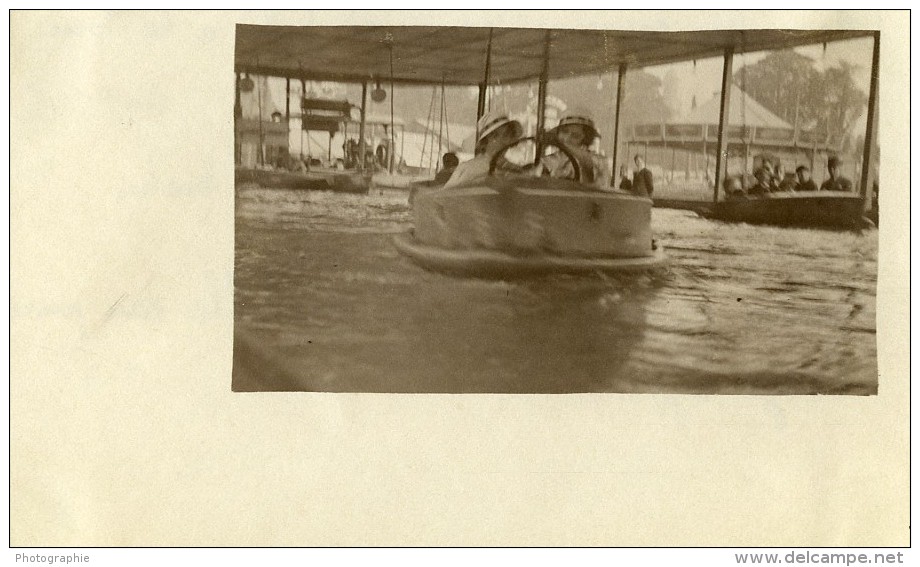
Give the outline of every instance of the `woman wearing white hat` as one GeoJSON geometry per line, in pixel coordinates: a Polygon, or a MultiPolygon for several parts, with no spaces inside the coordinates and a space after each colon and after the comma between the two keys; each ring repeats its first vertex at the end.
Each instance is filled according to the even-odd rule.
{"type": "Polygon", "coordinates": [[[478,129],[479,133],[475,150],[475,156],[472,160],[459,164],[444,187],[447,188],[480,180],[488,176],[490,162],[498,151],[521,137],[524,130],[518,121],[510,119],[505,113],[491,112],[484,115],[478,122],[478,129]]]}
{"type": "MultiPolygon", "coordinates": [[[[552,130],[547,133],[549,138],[564,145],[578,159],[581,166],[581,182],[587,184],[603,188],[608,188],[610,177],[605,158],[589,149],[599,134],[592,119],[585,112],[571,111],[564,114],[558,125],[552,130]]],[[[574,179],[574,168],[569,158],[560,150],[542,159],[543,166],[550,176],[557,178],[574,179]]]]}

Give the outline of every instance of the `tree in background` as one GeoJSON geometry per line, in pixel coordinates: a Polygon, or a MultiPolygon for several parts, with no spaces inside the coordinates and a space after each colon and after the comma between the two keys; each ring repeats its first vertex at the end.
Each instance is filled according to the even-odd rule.
{"type": "Polygon", "coordinates": [[[855,122],[866,109],[868,99],[865,93],[856,86],[853,80],[856,65],[843,61],[821,72],[815,66],[813,60],[792,50],[785,50],[771,53],[756,63],[744,66],[733,75],[733,82],[760,104],[790,124],[798,124],[800,129],[812,130],[844,140],[845,150],[850,142],[848,135],[855,122]]]}

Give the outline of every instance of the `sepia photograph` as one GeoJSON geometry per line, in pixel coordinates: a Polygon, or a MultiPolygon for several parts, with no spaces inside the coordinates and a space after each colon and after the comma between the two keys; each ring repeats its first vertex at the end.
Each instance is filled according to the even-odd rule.
{"type": "Polygon", "coordinates": [[[235,241],[233,391],[288,391],[414,393],[877,394],[876,293],[879,212],[878,80],[880,31],[870,29],[732,29],[681,31],[432,26],[294,26],[237,24],[235,31],[234,92],[235,241]]]}
{"type": "MultiPolygon", "coordinates": [[[[548,547],[603,548],[622,563],[803,563],[840,550],[886,563],[911,541],[910,243],[910,12],[872,10],[245,10],[10,10],[10,207],[9,561],[108,565],[185,559],[274,564],[341,560],[331,552],[367,548],[366,560],[379,561],[379,547],[531,548],[545,561],[548,547]]],[[[448,554],[454,562],[483,563],[471,548],[448,554]]]]}

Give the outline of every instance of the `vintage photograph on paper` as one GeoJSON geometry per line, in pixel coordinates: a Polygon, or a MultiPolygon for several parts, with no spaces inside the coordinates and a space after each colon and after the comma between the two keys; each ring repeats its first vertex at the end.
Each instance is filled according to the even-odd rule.
{"type": "Polygon", "coordinates": [[[519,393],[794,394],[876,395],[878,390],[876,335],[879,163],[878,130],[879,33],[873,30],[779,29],[658,31],[414,26],[280,26],[236,25],[233,89],[235,216],[233,392],[519,393]]]}

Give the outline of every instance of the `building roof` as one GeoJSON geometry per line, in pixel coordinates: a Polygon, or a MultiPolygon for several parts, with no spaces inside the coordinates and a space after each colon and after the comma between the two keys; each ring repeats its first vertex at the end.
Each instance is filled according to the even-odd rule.
{"type": "MultiPolygon", "coordinates": [[[[728,126],[747,126],[786,129],[792,130],[793,126],[771,112],[758,103],[740,88],[733,84],[731,90],[730,110],[728,122],[728,126]]],[[[716,92],[712,98],[691,111],[684,117],[668,121],[669,124],[719,124],[720,104],[720,93],[716,92]]]]}

